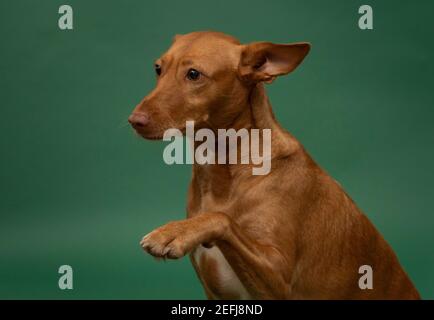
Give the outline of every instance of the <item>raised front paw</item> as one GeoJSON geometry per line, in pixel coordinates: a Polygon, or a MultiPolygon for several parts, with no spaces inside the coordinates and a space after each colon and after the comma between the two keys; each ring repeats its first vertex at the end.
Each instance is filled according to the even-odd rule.
{"type": "Polygon", "coordinates": [[[182,257],[189,253],[195,247],[200,244],[194,234],[194,230],[190,230],[187,221],[179,221],[171,222],[163,226],[156,229],[143,237],[140,243],[143,249],[150,254],[156,257],[163,258],[177,259],[182,257]]]}

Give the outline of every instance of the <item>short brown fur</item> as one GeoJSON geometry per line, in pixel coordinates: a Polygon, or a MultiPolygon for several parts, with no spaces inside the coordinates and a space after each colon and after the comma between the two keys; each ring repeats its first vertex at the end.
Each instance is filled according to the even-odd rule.
{"type": "MultiPolygon", "coordinates": [[[[253,176],[250,165],[193,165],[193,173],[188,196],[188,219],[168,223],[145,236],[141,243],[145,250],[156,257],[179,258],[201,247],[217,246],[252,299],[419,299],[419,294],[400,265],[392,249],[340,186],[312,160],[300,143],[276,122],[262,83],[273,81],[277,76],[289,73],[299,65],[310,49],[310,45],[306,43],[279,45],[265,42],[242,45],[235,38],[216,32],[195,32],[189,34],[176,36],[171,47],[156,63],[162,67],[156,88],[136,107],[129,120],[138,133],[147,139],[160,139],[167,128],[185,129],[185,120],[194,120],[196,128],[208,128],[214,130],[221,128],[272,129],[272,169],[267,176],[253,176]],[[370,265],[374,273],[373,289],[360,290],[358,283],[360,276],[358,270],[361,265],[370,265]],[[189,82],[185,75],[191,67],[201,72],[201,79],[189,82]]],[[[217,261],[206,255],[198,260],[191,254],[192,262],[209,298],[232,299],[241,297],[227,290],[221,285],[217,261]]]]}

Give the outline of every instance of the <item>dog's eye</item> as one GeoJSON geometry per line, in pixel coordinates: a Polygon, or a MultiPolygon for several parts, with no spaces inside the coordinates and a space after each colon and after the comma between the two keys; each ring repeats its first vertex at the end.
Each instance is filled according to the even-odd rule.
{"type": "Polygon", "coordinates": [[[189,71],[187,73],[187,78],[190,80],[195,81],[199,79],[201,74],[200,72],[194,69],[189,69],[189,71]]]}
{"type": "Polygon", "coordinates": [[[158,76],[161,75],[161,66],[159,64],[155,64],[154,69],[155,67],[155,71],[158,76]]]}

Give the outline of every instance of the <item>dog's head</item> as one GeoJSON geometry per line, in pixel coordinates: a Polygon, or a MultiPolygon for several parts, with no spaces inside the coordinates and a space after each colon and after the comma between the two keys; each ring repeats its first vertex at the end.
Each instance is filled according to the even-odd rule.
{"type": "Polygon", "coordinates": [[[157,81],[156,88],[138,104],[129,118],[129,122],[140,135],[148,139],[161,139],[165,131],[170,128],[184,129],[186,121],[194,121],[196,127],[220,128],[227,128],[246,106],[250,90],[259,82],[272,82],[277,76],[286,74],[294,70],[301,62],[309,51],[310,47],[309,43],[275,44],[267,42],[258,42],[245,45],[240,44],[235,38],[218,32],[194,32],[189,34],[176,36],[170,49],[156,60],[154,65],[157,81]]]}

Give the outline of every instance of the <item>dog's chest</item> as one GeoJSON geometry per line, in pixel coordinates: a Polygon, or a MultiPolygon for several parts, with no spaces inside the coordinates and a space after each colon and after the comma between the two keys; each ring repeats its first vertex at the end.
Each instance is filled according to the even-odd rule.
{"type": "Polygon", "coordinates": [[[214,246],[210,249],[200,246],[193,251],[193,258],[198,268],[197,272],[198,272],[206,288],[213,297],[217,299],[249,299],[250,297],[247,291],[231,267],[218,247],[214,246]]]}

